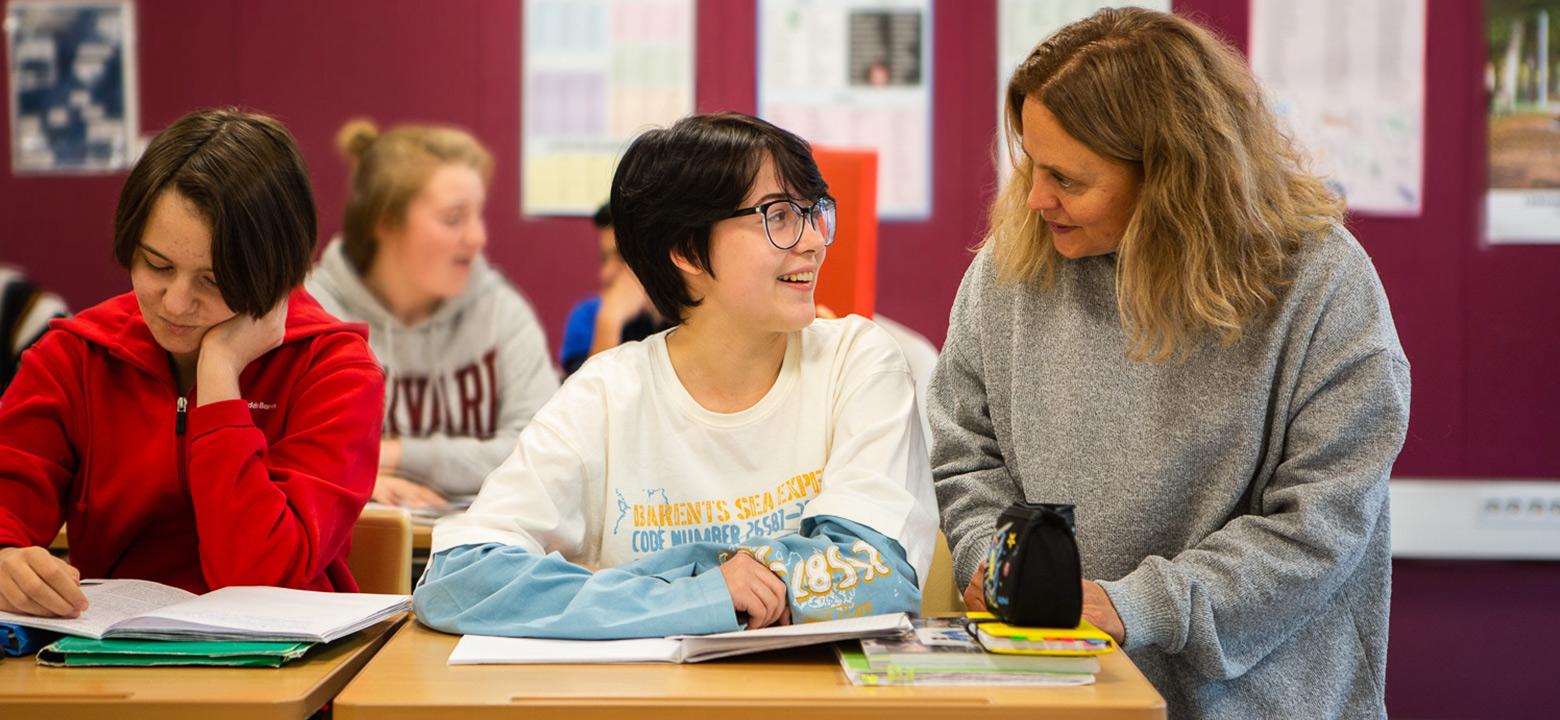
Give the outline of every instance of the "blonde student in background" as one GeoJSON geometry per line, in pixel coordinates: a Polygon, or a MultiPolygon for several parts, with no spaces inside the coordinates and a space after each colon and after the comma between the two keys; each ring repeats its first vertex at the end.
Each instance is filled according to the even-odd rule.
{"type": "Polygon", "coordinates": [[[155,137],[125,179],[113,224],[113,257],[127,270],[132,292],[113,297],[67,320],[58,320],[22,358],[20,369],[0,404],[0,611],[72,617],[87,608],[76,582],[82,577],[149,579],[198,593],[230,585],[271,585],[313,590],[356,591],[345,561],[352,528],[371,492],[377,462],[384,380],[364,338],[366,328],[333,319],[302,289],[316,240],[316,212],[308,172],[291,134],[272,118],[230,110],[201,110],[182,117],[155,137]],[[69,565],[46,550],[63,522],[69,528],[69,565]]]}
{"type": "Polygon", "coordinates": [[[999,514],[1014,499],[1075,504],[1085,617],[1115,637],[1164,696],[1173,718],[1383,717],[1391,564],[1387,481],[1408,425],[1410,374],[1383,289],[1367,254],[1342,224],[1344,208],[1280,130],[1242,56],[1202,27],[1171,14],[1123,7],[1103,11],[1062,29],[1039,45],[1011,76],[1006,95],[1006,130],[1015,147],[1014,174],[993,205],[991,235],[964,275],[930,393],[937,489],[957,571],[971,606],[979,605],[983,558],[999,514]]]}
{"type": "Polygon", "coordinates": [[[448,496],[473,494],[513,447],[513,439],[557,388],[558,381],[547,352],[545,336],[530,305],[482,255],[487,241],[483,212],[493,165],[489,152],[470,134],[453,128],[404,124],[382,133],[368,120],[354,120],[339,130],[338,145],[351,166],[351,185],[340,236],[332,240],[306,285],[327,309],[341,318],[369,323],[370,342],[388,377],[380,471],[372,498],[378,502],[415,507],[443,507],[448,496]]]}
{"type": "Polygon", "coordinates": [[[611,205],[622,255],[664,317],[680,319],[678,327],[601,353],[583,366],[520,434],[512,455],[490,476],[468,514],[442,520],[433,531],[433,558],[413,598],[420,621],[448,632],[567,638],[619,638],[713,632],[916,609],[936,536],[936,510],[909,366],[888,334],[861,317],[815,321],[814,284],[834,233],[835,207],[804,140],[750,115],[694,115],[641,136],[626,150],[614,178],[611,205]]]}

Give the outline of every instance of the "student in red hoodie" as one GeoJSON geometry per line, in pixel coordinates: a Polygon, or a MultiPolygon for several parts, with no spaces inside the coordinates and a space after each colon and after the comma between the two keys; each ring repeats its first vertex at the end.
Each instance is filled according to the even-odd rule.
{"type": "Polygon", "coordinates": [[[43,338],[23,355],[19,371],[0,403],[0,611],[72,617],[87,607],[77,583],[82,576],[153,579],[195,592],[241,584],[346,591],[357,590],[345,564],[351,529],[374,485],[384,399],[383,375],[366,343],[366,328],[331,318],[300,286],[308,270],[316,238],[316,211],[306,169],[293,137],[274,119],[232,110],[202,110],[183,117],[156,137],[126,178],[115,217],[113,256],[129,271],[133,292],[114,297],[67,320],[55,320],[43,338]],[[53,557],[44,548],[64,522],[69,530],[70,564],[53,557]]]}

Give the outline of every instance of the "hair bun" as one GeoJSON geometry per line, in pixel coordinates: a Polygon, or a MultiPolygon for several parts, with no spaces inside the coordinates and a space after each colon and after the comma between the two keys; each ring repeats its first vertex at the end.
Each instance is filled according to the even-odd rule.
{"type": "Polygon", "coordinates": [[[356,118],[346,122],[338,132],[336,140],[338,149],[345,158],[354,163],[360,160],[367,150],[379,137],[379,130],[377,126],[372,120],[365,118],[356,118]]]}

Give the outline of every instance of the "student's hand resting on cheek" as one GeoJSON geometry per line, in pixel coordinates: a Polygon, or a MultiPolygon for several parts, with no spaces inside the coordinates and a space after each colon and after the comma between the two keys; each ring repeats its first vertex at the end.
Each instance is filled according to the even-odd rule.
{"type": "Polygon", "coordinates": [[[34,616],[74,618],[87,609],[88,603],[79,587],[80,571],[50,554],[47,549],[35,546],[22,548],[12,547],[0,549],[0,610],[34,616]]]}
{"type": "Polygon", "coordinates": [[[789,611],[790,607],[785,583],[766,566],[748,554],[738,553],[721,565],[721,573],[740,621],[745,614],[747,622],[747,629],[756,629],[778,624],[787,626],[790,621],[789,611]]]}
{"type": "Polygon", "coordinates": [[[197,406],[241,397],[238,381],[239,375],[250,362],[280,345],[284,336],[288,303],[285,299],[265,315],[257,319],[244,314],[238,314],[208,330],[202,340],[197,369],[197,406]]]}

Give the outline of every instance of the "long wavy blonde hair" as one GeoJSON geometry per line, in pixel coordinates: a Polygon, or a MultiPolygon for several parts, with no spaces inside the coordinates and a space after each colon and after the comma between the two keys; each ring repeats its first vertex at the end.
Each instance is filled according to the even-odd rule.
{"type": "Polygon", "coordinates": [[[1280,129],[1241,56],[1202,27],[1174,15],[1135,8],[1103,9],[1058,31],[1036,47],[1010,78],[1006,94],[1004,143],[1015,173],[992,204],[989,237],[1001,282],[1036,280],[1048,287],[1062,258],[1054,247],[1049,227],[1025,204],[1033,184],[1033,167],[1022,148],[1022,106],[1028,98],[1039,101],[1056,117],[1066,132],[1100,155],[1135,166],[1142,180],[1138,203],[1116,254],[1118,312],[1129,340],[1129,358],[1159,362],[1189,350],[1203,332],[1214,331],[1226,345],[1235,342],[1249,322],[1273,304],[1286,281],[1286,261],[1305,238],[1326,231],[1343,217],[1343,202],[1307,169],[1307,157],[1280,129]]]}

